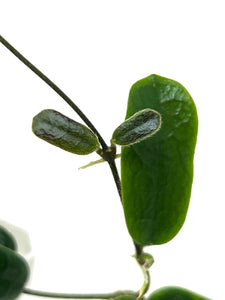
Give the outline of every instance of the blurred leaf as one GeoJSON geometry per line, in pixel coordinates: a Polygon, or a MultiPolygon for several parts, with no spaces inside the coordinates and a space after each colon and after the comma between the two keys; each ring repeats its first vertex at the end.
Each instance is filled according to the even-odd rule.
{"type": "Polygon", "coordinates": [[[0,245],[0,300],[12,300],[18,297],[22,290],[28,278],[29,272],[28,266],[25,260],[19,254],[12,250],[4,246],[0,245]]]}
{"type": "Polygon", "coordinates": [[[137,297],[130,295],[123,295],[119,296],[113,299],[116,300],[136,300],[137,298],[137,297]]]}
{"type": "Polygon", "coordinates": [[[156,133],[159,129],[161,125],[161,117],[159,113],[153,110],[149,109],[145,109],[136,113],[126,120],[120,126],[116,128],[113,134],[111,142],[120,145],[130,145],[141,141],[151,136],[156,133]]]}
{"type": "Polygon", "coordinates": [[[210,299],[191,291],[180,287],[173,286],[169,286],[167,287],[163,287],[156,290],[152,293],[150,295],[147,300],[210,300],[210,299]]]}
{"type": "Polygon", "coordinates": [[[150,138],[129,147],[122,147],[121,160],[121,176],[123,204],[126,222],[130,235],[136,243],[143,245],[162,244],[171,240],[179,231],[184,223],[190,199],[193,176],[193,159],[197,135],[197,129],[198,125],[197,114],[195,105],[190,95],[182,85],[175,81],[155,75],[150,76],[135,83],[130,90],[126,119],[142,109],[150,108],[159,112],[162,117],[162,124],[159,132],[150,138]]]}
{"type": "Polygon", "coordinates": [[[87,127],[73,120],[54,110],[48,109],[42,111],[37,115],[33,118],[32,129],[35,134],[40,138],[62,149],[72,153],[81,155],[85,155],[97,150],[99,147],[99,143],[97,138],[91,130],[87,127]]]}
{"type": "Polygon", "coordinates": [[[17,250],[17,245],[15,240],[13,236],[8,230],[1,226],[0,227],[0,245],[2,245],[15,251],[17,250]]]}

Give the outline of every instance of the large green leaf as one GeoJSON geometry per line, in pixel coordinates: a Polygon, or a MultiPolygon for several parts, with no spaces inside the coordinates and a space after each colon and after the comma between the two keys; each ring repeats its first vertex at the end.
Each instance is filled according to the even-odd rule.
{"type": "Polygon", "coordinates": [[[12,250],[4,246],[0,245],[0,300],[12,300],[18,297],[21,292],[28,278],[29,272],[28,266],[25,260],[19,254],[12,250]]]}
{"type": "Polygon", "coordinates": [[[165,287],[157,289],[157,290],[150,294],[150,295],[147,300],[211,300],[201,295],[186,289],[180,287],[172,286],[167,286],[169,287],[165,287]]]}
{"type": "Polygon", "coordinates": [[[195,104],[187,91],[182,85],[175,81],[155,75],[152,75],[135,83],[130,90],[126,119],[137,112],[146,108],[150,108],[159,112],[162,118],[162,122],[161,129],[153,136],[137,144],[132,145],[128,147],[122,147],[121,164],[121,175],[123,204],[126,222],[130,235],[136,243],[143,245],[162,244],[167,242],[173,238],[181,228],[185,220],[190,198],[193,176],[193,159],[196,142],[198,122],[195,104]]]}

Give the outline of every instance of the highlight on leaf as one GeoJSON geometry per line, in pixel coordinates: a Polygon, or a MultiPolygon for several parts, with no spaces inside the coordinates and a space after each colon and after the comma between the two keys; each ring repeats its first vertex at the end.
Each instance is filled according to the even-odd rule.
{"type": "Polygon", "coordinates": [[[93,132],[87,127],[54,110],[50,109],[47,109],[42,111],[37,115],[33,118],[32,129],[35,135],[47,142],[64,150],[75,154],[84,155],[89,154],[95,151],[99,148],[99,143],[97,138],[93,132]]]}
{"type": "Polygon", "coordinates": [[[147,108],[134,114],[129,118],[122,123],[121,125],[116,128],[112,136],[111,142],[122,146],[131,145],[139,142],[153,135],[160,129],[161,125],[161,115],[157,111],[147,108]]]}

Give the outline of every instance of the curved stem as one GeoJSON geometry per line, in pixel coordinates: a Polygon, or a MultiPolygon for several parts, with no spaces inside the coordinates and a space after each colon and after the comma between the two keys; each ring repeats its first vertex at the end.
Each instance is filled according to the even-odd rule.
{"type": "MultiPolygon", "coordinates": [[[[103,157],[103,159],[107,161],[110,167],[119,195],[122,204],[121,182],[115,162],[116,152],[115,145],[111,145],[109,148],[97,130],[91,122],[86,116],[70,98],[53,82],[37,68],[20,53],[9,43],[0,35],[0,42],[31,70],[40,78],[54,90],[57,94],[61,96],[80,117],[86,124],[95,134],[98,138],[102,148],[98,154],[103,157]]],[[[24,292],[25,293],[36,295],[40,295],[48,297],[63,298],[62,295],[56,296],[60,294],[48,293],[42,292],[25,289],[24,292]]],[[[133,241],[135,248],[137,258],[142,254],[143,248],[142,246],[133,241]]],[[[82,299],[92,298],[96,299],[95,295],[88,295],[88,297],[80,295],[77,297],[82,299]]],[[[98,295],[97,299],[107,299],[112,297],[110,296],[115,294],[104,294],[104,296],[111,295],[103,298],[98,295]]],[[[68,295],[64,298],[78,298],[73,295],[68,295]]],[[[145,281],[144,285],[146,283],[146,279],[145,281]]]]}
{"type": "Polygon", "coordinates": [[[38,296],[52,298],[71,299],[113,299],[119,296],[124,296],[122,295],[137,297],[138,295],[138,293],[131,291],[117,291],[112,293],[98,294],[75,294],[55,293],[41,291],[38,291],[30,289],[25,289],[24,288],[23,293],[35,296],[38,296]]]}
{"type": "Polygon", "coordinates": [[[67,102],[70,106],[80,117],[86,124],[95,134],[97,136],[102,147],[105,151],[109,148],[97,130],[94,126],[86,116],[77,106],[61,89],[46,76],[37,68],[20,53],[9,43],[0,35],[0,42],[10,51],[21,61],[29,68],[39,77],[47,84],[59,95],[67,102]]]}
{"type": "Polygon", "coordinates": [[[148,290],[150,286],[150,275],[149,270],[148,270],[143,267],[141,267],[144,277],[144,282],[139,292],[139,294],[137,298],[138,299],[142,299],[144,295],[145,295],[148,290]]]}

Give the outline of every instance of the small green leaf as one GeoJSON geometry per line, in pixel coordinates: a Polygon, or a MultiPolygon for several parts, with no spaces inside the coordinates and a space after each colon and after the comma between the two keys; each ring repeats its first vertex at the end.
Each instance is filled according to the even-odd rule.
{"type": "Polygon", "coordinates": [[[147,270],[151,267],[154,262],[154,260],[153,256],[147,253],[145,253],[143,252],[137,259],[138,263],[146,269],[144,270],[147,270]]]}
{"type": "Polygon", "coordinates": [[[6,229],[4,227],[0,226],[0,245],[2,245],[15,251],[17,250],[17,245],[15,240],[11,233],[6,229]]]}
{"type": "Polygon", "coordinates": [[[180,287],[172,286],[166,286],[168,287],[163,287],[156,290],[152,293],[150,295],[147,300],[176,300],[174,299],[181,300],[211,300],[201,295],[186,289],[180,287]]]}
{"type": "Polygon", "coordinates": [[[91,130],[87,127],[73,120],[54,110],[47,109],[42,111],[37,115],[33,118],[32,129],[35,134],[40,138],[62,149],[75,154],[84,155],[91,153],[99,148],[99,143],[97,138],[91,130]]]}
{"type": "Polygon", "coordinates": [[[151,109],[147,108],[136,113],[129,118],[125,121],[118,127],[116,129],[113,134],[111,142],[120,145],[130,145],[141,141],[151,136],[157,132],[160,128],[161,124],[161,117],[159,113],[151,109]]]}
{"type": "Polygon", "coordinates": [[[168,242],[178,233],[184,223],[188,208],[191,192],[193,177],[193,160],[197,135],[198,119],[195,105],[191,97],[187,91],[182,85],[175,81],[155,75],[152,75],[139,81],[133,85],[130,91],[126,118],[143,109],[150,108],[160,113],[162,117],[162,123],[159,132],[148,139],[128,147],[122,147],[121,156],[121,177],[123,205],[127,227],[132,238],[137,244],[144,245],[162,244],[168,242]]]}
{"type": "Polygon", "coordinates": [[[4,246],[0,245],[0,300],[12,300],[17,298],[22,291],[25,284],[28,278],[29,273],[29,269],[27,264],[23,257],[14,251],[4,246]]]}

